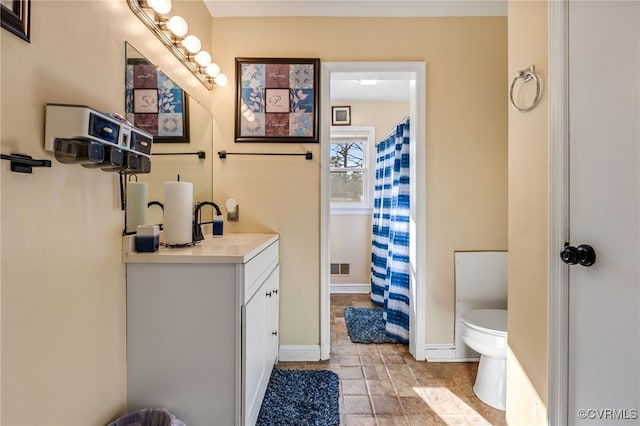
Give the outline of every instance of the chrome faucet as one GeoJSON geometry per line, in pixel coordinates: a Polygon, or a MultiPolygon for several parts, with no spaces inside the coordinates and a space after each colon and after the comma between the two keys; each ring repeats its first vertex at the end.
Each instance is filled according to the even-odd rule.
{"type": "Polygon", "coordinates": [[[192,238],[194,242],[200,241],[204,239],[201,227],[201,214],[200,212],[202,207],[207,206],[211,206],[215,209],[218,216],[222,215],[221,211],[218,205],[212,202],[207,201],[203,202],[197,202],[194,212],[194,217],[192,238]]]}

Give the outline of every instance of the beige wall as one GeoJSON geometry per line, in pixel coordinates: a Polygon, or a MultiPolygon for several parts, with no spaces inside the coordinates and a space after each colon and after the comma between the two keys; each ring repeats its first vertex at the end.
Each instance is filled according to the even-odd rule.
{"type": "Polygon", "coordinates": [[[331,232],[330,241],[330,263],[350,263],[350,274],[347,276],[332,275],[330,279],[331,284],[366,284],[370,283],[371,260],[371,217],[368,215],[332,215],[330,221],[331,232]]]}
{"type": "MultiPolygon", "coordinates": [[[[427,230],[427,257],[423,261],[427,267],[426,324],[428,343],[452,343],[454,330],[454,267],[453,254],[455,250],[505,250],[507,246],[507,24],[505,16],[484,18],[255,18],[213,18],[213,39],[215,55],[224,69],[233,69],[235,57],[317,57],[324,61],[426,61],[427,65],[427,150],[427,230]]],[[[254,151],[313,151],[313,161],[283,157],[228,157],[219,168],[214,164],[214,200],[233,195],[241,206],[241,222],[230,227],[239,230],[272,230],[282,235],[281,252],[281,343],[285,345],[319,345],[320,231],[320,150],[318,144],[235,144],[233,138],[234,75],[230,75],[229,87],[214,90],[214,149],[254,151]]]]}
{"type": "Polygon", "coordinates": [[[354,126],[375,126],[375,138],[376,143],[393,130],[400,121],[409,114],[409,103],[407,99],[407,102],[401,101],[375,102],[351,101],[343,101],[331,103],[335,105],[349,105],[351,108],[351,124],[354,126]]]}
{"type": "MultiPolygon", "coordinates": [[[[530,112],[524,114],[509,108],[509,229],[508,290],[509,294],[507,380],[507,419],[510,424],[546,425],[548,369],[547,365],[548,265],[548,137],[547,130],[548,98],[545,90],[538,106],[530,112]]],[[[543,81],[548,74],[547,45],[547,2],[529,1],[510,1],[508,16],[509,42],[509,77],[532,64],[543,81]]],[[[522,99],[523,105],[532,99],[533,94],[528,92],[526,99],[522,99]]]]}
{"type": "MultiPolygon", "coordinates": [[[[2,293],[2,425],[102,425],[126,411],[125,295],[125,269],[121,259],[121,237],[125,218],[120,210],[116,175],[54,162],[51,168],[36,169],[32,175],[10,173],[8,162],[2,161],[1,181],[2,293]]],[[[129,41],[177,82],[208,105],[211,94],[186,71],[133,15],[124,0],[106,1],[32,1],[32,43],[27,43],[4,30],[0,30],[1,52],[1,149],[2,153],[20,153],[53,160],[53,156],[43,150],[45,102],[86,104],[100,110],[124,112],[124,40],[129,41]]],[[[206,46],[211,24],[202,3],[181,2],[176,7],[202,35],[206,46]]]]}
{"type": "MultiPolygon", "coordinates": [[[[330,263],[351,263],[350,276],[331,276],[331,283],[342,284],[365,284],[370,283],[371,262],[371,214],[359,215],[348,215],[332,214],[330,218],[330,263]]],[[[375,130],[374,140],[376,144],[405,117],[409,114],[409,103],[397,101],[389,102],[367,102],[341,101],[331,105],[349,105],[351,109],[351,125],[356,126],[373,126],[375,130]]],[[[371,185],[375,185],[372,180],[371,185]]]]}

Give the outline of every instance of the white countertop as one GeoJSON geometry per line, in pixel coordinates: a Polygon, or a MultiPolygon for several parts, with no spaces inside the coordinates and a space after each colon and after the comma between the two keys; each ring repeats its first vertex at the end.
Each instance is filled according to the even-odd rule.
{"type": "Polygon", "coordinates": [[[161,246],[158,252],[136,252],[134,236],[124,236],[123,241],[123,262],[129,263],[245,263],[279,239],[279,234],[238,233],[219,236],[206,235],[204,240],[192,246],[173,248],[161,246]]]}

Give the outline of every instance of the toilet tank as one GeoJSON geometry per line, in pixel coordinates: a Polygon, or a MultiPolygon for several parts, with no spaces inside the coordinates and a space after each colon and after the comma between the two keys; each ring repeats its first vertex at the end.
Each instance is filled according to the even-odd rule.
{"type": "Polygon", "coordinates": [[[461,361],[479,358],[479,354],[466,346],[460,337],[460,317],[466,310],[483,308],[500,309],[507,309],[507,251],[477,251],[473,252],[454,252],[455,266],[455,288],[456,312],[455,325],[455,359],[461,361]]]}

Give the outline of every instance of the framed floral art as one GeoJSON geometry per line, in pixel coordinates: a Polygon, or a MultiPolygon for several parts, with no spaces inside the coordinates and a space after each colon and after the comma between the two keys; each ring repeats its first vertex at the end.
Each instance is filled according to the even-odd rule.
{"type": "Polygon", "coordinates": [[[183,89],[156,67],[144,58],[128,58],[126,74],[126,118],[135,126],[146,131],[154,136],[154,142],[181,143],[186,143],[190,142],[189,133],[188,97],[183,89]]]}
{"type": "Polygon", "coordinates": [[[236,100],[235,123],[235,142],[303,142],[318,143],[319,137],[319,59],[309,58],[298,59],[292,58],[236,58],[236,100]]]}

